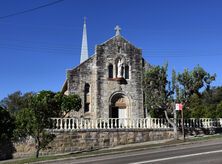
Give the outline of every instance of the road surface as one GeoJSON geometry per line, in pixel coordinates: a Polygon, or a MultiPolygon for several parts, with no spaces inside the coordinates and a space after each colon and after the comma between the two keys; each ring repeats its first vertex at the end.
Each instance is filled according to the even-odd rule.
{"type": "Polygon", "coordinates": [[[117,154],[101,156],[78,159],[75,158],[56,161],[48,162],[46,163],[67,164],[143,164],[147,163],[158,164],[222,164],[222,139],[217,139],[217,140],[198,143],[186,145],[181,145],[159,148],[157,148],[132,152],[128,152],[117,154]]]}

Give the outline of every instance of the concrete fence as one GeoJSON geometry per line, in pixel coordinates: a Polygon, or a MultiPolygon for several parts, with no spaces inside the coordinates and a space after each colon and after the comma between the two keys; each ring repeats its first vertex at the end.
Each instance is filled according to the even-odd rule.
{"type": "MultiPolygon", "coordinates": [[[[102,118],[94,119],[88,120],[90,119],[86,119],[80,118],[82,119],[74,118],[52,118],[52,129],[55,130],[77,130],[98,129],[169,129],[173,127],[168,123],[169,122],[165,119],[161,118],[140,118],[136,119],[122,118],[110,118],[106,119],[102,118]]],[[[220,128],[222,125],[222,118],[215,119],[207,118],[190,118],[184,120],[184,124],[185,128],[220,128]]],[[[177,121],[177,126],[181,128],[181,119],[180,119],[178,120],[177,121]]]]}
{"type": "MultiPolygon", "coordinates": [[[[189,128],[207,128],[205,129],[210,128],[221,128],[222,126],[222,118],[214,118],[216,119],[210,118],[190,118],[188,119],[184,119],[184,127],[189,128]]],[[[181,126],[181,120],[182,119],[178,120],[178,124],[176,125],[181,126]]]]}

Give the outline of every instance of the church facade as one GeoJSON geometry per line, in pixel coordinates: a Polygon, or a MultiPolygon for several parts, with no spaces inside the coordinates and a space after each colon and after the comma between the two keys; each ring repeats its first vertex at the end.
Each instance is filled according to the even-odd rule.
{"type": "MultiPolygon", "coordinates": [[[[96,46],[94,55],[83,61],[76,67],[67,71],[67,78],[62,90],[66,94],[78,94],[82,100],[82,107],[79,112],[74,112],[70,113],[70,117],[74,117],[90,119],[103,118],[142,118],[146,117],[144,106],[143,79],[143,75],[144,71],[150,68],[150,65],[143,59],[141,50],[133,45],[120,34],[120,29],[117,25],[115,36],[103,43],[96,46]]],[[[86,30],[84,26],[85,32],[83,29],[83,41],[86,42],[86,30]]],[[[86,51],[87,46],[83,43],[82,46],[82,51],[86,51]]]]}

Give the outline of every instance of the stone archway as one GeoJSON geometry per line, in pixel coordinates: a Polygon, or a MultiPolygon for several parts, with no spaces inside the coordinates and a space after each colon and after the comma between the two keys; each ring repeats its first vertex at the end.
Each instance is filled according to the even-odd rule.
{"type": "Polygon", "coordinates": [[[121,93],[115,93],[117,94],[113,94],[110,99],[110,106],[109,117],[112,118],[129,118],[130,116],[130,105],[128,97],[125,94],[121,93]]]}

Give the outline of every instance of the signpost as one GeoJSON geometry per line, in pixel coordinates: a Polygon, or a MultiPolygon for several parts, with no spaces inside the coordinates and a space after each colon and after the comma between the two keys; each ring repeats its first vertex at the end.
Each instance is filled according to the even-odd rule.
{"type": "Polygon", "coordinates": [[[183,109],[183,104],[179,103],[176,103],[176,110],[181,111],[181,118],[182,116],[181,120],[182,118],[181,123],[182,132],[183,140],[185,140],[185,135],[184,126],[184,122],[183,109]]]}

